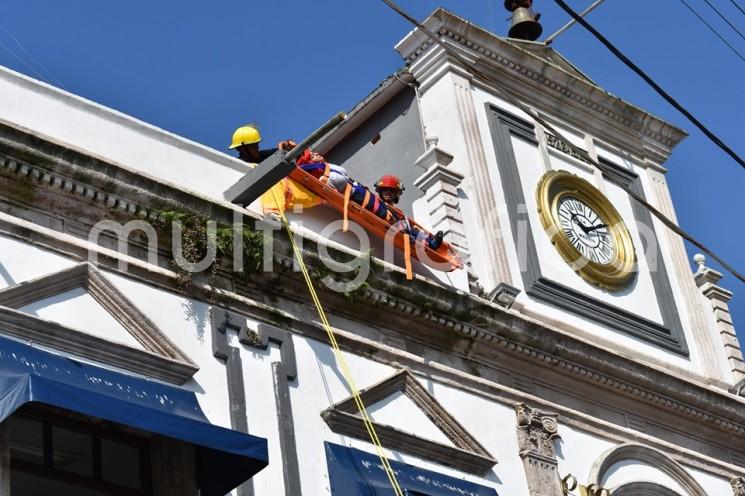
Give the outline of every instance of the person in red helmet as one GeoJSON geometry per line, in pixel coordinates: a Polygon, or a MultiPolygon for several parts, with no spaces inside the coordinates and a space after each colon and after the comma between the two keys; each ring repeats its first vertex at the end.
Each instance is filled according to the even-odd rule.
{"type": "Polygon", "coordinates": [[[390,217],[391,223],[404,222],[404,231],[416,240],[424,240],[431,249],[436,250],[442,245],[444,235],[442,231],[432,234],[426,234],[410,225],[406,216],[395,206],[399,201],[402,194],[405,189],[402,183],[398,177],[393,175],[383,175],[375,184],[375,189],[387,208],[387,212],[384,218],[390,217]]]}

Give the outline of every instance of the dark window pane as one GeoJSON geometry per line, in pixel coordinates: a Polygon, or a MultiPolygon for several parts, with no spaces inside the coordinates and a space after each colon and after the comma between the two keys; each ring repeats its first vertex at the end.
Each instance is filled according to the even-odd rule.
{"type": "Polygon", "coordinates": [[[140,489],[140,454],[138,448],[104,439],[101,439],[102,478],[105,481],[136,489],[140,489]]]}
{"type": "Polygon", "coordinates": [[[43,453],[43,424],[39,421],[17,416],[12,416],[6,422],[9,441],[11,460],[21,460],[34,463],[43,464],[44,460],[43,453]]]}
{"type": "Polygon", "coordinates": [[[11,495],[28,496],[113,496],[113,493],[104,490],[85,487],[71,483],[55,480],[50,477],[34,474],[24,472],[20,470],[13,470],[11,473],[11,495]]]}
{"type": "Polygon", "coordinates": [[[93,477],[92,440],[91,436],[81,433],[54,426],[53,429],[53,464],[55,468],[77,474],[89,477],[93,477]]]}

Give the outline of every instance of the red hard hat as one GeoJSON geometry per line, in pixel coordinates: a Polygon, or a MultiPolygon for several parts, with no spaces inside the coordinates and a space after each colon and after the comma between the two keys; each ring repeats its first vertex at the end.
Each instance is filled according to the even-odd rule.
{"type": "Polygon", "coordinates": [[[386,188],[395,189],[401,192],[405,189],[403,185],[398,177],[393,175],[383,175],[375,184],[375,188],[378,192],[382,189],[386,188]]]}

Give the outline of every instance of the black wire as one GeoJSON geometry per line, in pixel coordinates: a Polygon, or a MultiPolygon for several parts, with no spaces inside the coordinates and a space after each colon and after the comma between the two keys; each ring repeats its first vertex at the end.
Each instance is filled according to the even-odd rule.
{"type": "Polygon", "coordinates": [[[745,15],[745,9],[744,9],[738,4],[737,4],[735,0],[730,0],[730,1],[739,11],[745,15]]]}
{"type": "MultiPolygon", "coordinates": [[[[484,81],[492,84],[494,89],[510,103],[514,105],[531,117],[537,122],[567,144],[572,150],[582,156],[597,169],[602,170],[599,164],[584,150],[576,146],[537,113],[525,105],[509,90],[502,86],[501,82],[495,78],[481,71],[444,42],[430,30],[403,10],[391,0],[381,0],[389,7],[418,28],[434,42],[440,46],[452,57],[472,72],[476,76],[484,81]]],[[[711,257],[725,269],[742,282],[745,282],[745,277],[711,250],[698,241],[649,203],[642,197],[622,184],[617,185],[631,197],[637,201],[669,229],[689,242],[711,257]]]]}
{"type": "Polygon", "coordinates": [[[715,11],[720,18],[726,23],[745,41],[745,35],[735,26],[727,19],[727,17],[708,0],[703,0],[711,9],[715,11]]]}
{"type": "Polygon", "coordinates": [[[745,57],[733,46],[712,26],[700,15],[684,0],[680,0],[700,21],[708,28],[728,47],[742,60],[745,61],[745,57]]]}
{"type": "Polygon", "coordinates": [[[686,117],[713,142],[734,159],[741,167],[745,168],[745,161],[734,151],[690,113],[687,109],[680,104],[664,90],[649,76],[622,53],[609,41],[562,0],[555,0],[565,11],[592,34],[618,58],[638,75],[654,89],[661,96],[686,117]]]}

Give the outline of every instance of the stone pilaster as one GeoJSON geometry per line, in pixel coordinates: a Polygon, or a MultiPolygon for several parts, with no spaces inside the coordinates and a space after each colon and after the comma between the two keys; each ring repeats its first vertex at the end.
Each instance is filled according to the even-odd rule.
{"type": "Polygon", "coordinates": [[[745,362],[732,320],[728,305],[729,300],[733,297],[731,292],[717,285],[723,276],[717,271],[705,266],[705,256],[698,254],[693,257],[698,266],[695,276],[696,284],[704,295],[711,303],[721,339],[735,383],[739,383],[745,379],[745,362]]]}
{"type": "MultiPolygon", "coordinates": [[[[672,262],[672,270],[676,275],[683,298],[683,302],[688,309],[688,324],[700,355],[701,366],[704,374],[712,380],[721,382],[723,387],[727,382],[721,369],[719,355],[717,351],[718,344],[714,335],[710,331],[702,310],[703,310],[696,286],[690,275],[690,267],[682,238],[669,229],[661,229],[660,233],[664,232],[669,248],[669,255],[672,262]]],[[[674,209],[668,188],[664,177],[661,173],[649,170],[648,174],[651,182],[651,194],[648,200],[654,205],[668,218],[677,223],[674,209]]]]}
{"type": "Polygon", "coordinates": [[[507,250],[502,233],[497,209],[498,203],[486,158],[482,136],[477,117],[477,112],[473,97],[473,91],[470,80],[452,71],[451,76],[455,101],[466,150],[470,177],[475,195],[475,208],[482,239],[481,244],[487,264],[488,279],[493,287],[500,282],[513,285],[512,278],[506,254],[507,250]]]}
{"type": "Polygon", "coordinates": [[[554,439],[558,438],[558,415],[541,412],[521,403],[516,406],[519,455],[522,458],[529,488],[530,496],[563,496],[561,481],[558,472],[558,465],[554,443],[554,439]]]}
{"type": "Polygon", "coordinates": [[[432,146],[416,160],[416,165],[426,169],[424,173],[414,181],[414,185],[425,193],[430,222],[433,232],[443,231],[446,240],[456,248],[467,260],[471,257],[463,221],[458,194],[458,189],[465,176],[447,167],[453,161],[453,156],[436,146],[432,146]]]}
{"type": "Polygon", "coordinates": [[[741,477],[736,477],[730,480],[733,492],[733,496],[745,496],[745,478],[741,477]]]}

